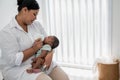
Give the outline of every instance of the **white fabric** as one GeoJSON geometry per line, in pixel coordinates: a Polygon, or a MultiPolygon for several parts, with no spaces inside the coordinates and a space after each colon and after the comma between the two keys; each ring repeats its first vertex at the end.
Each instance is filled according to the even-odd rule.
{"type": "Polygon", "coordinates": [[[52,61],[51,65],[48,70],[44,71],[46,74],[50,74],[50,73],[57,65],[57,63],[53,62],[52,61]]]}
{"type": "Polygon", "coordinates": [[[22,62],[23,56],[24,58],[23,52],[21,52],[17,54],[16,55],[15,65],[20,65],[22,62]]]}
{"type": "Polygon", "coordinates": [[[38,39],[38,34],[40,34],[46,36],[46,34],[44,30],[41,25],[36,21],[32,23],[34,24],[29,25],[28,28],[28,33],[27,33],[20,27],[15,19],[15,17],[9,24],[0,31],[0,47],[2,51],[2,54],[0,60],[0,67],[2,70],[3,75],[5,80],[27,80],[29,79],[24,77],[24,76],[29,77],[32,78],[28,80],[35,80],[36,78],[40,73],[35,74],[31,74],[28,76],[27,76],[28,74],[26,72],[26,68],[27,70],[30,66],[31,68],[31,59],[35,56],[33,56],[23,63],[21,63],[22,61],[23,56],[23,52],[22,51],[31,47],[33,43],[36,38],[35,36],[36,34],[38,39]]]}
{"type": "Polygon", "coordinates": [[[43,45],[41,49],[37,52],[36,57],[38,57],[42,52],[42,50],[51,51],[52,49],[50,45],[46,44],[44,45],[43,45]]]}

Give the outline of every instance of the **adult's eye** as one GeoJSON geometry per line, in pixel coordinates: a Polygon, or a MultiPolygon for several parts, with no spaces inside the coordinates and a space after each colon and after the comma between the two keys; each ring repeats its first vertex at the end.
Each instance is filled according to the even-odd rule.
{"type": "Polygon", "coordinates": [[[37,16],[35,15],[37,14],[33,13],[34,16],[37,16]]]}

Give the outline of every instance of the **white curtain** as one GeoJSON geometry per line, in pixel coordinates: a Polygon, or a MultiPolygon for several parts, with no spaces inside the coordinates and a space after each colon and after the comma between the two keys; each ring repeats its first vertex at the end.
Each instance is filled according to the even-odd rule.
{"type": "Polygon", "coordinates": [[[42,22],[49,35],[55,35],[59,38],[60,42],[59,48],[55,49],[54,59],[59,63],[60,63],[65,66],[83,68],[89,68],[93,65],[94,61],[97,57],[111,55],[111,7],[111,0],[42,0],[41,3],[41,13],[39,14],[42,14],[42,22]]]}

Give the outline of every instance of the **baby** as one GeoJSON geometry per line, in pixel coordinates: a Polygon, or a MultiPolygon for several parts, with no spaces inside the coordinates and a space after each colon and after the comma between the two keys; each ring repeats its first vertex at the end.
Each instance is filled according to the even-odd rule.
{"type": "Polygon", "coordinates": [[[43,41],[43,45],[41,49],[39,50],[38,51],[35,55],[35,59],[34,57],[32,64],[32,68],[31,69],[27,69],[27,72],[30,73],[36,73],[42,71],[44,71],[46,68],[47,64],[45,62],[45,57],[47,56],[48,52],[53,51],[51,50],[55,48],[59,45],[59,41],[57,37],[55,36],[47,36],[49,37],[45,37],[43,41]]]}

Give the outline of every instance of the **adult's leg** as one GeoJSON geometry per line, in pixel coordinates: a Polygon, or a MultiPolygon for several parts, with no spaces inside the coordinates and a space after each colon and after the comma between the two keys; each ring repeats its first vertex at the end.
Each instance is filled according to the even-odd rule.
{"type": "Polygon", "coordinates": [[[49,76],[44,73],[43,73],[39,75],[36,80],[52,80],[49,76]]]}
{"type": "Polygon", "coordinates": [[[55,67],[51,73],[49,75],[52,79],[53,80],[69,80],[68,76],[61,68],[57,66],[58,67],[55,67]]]}

